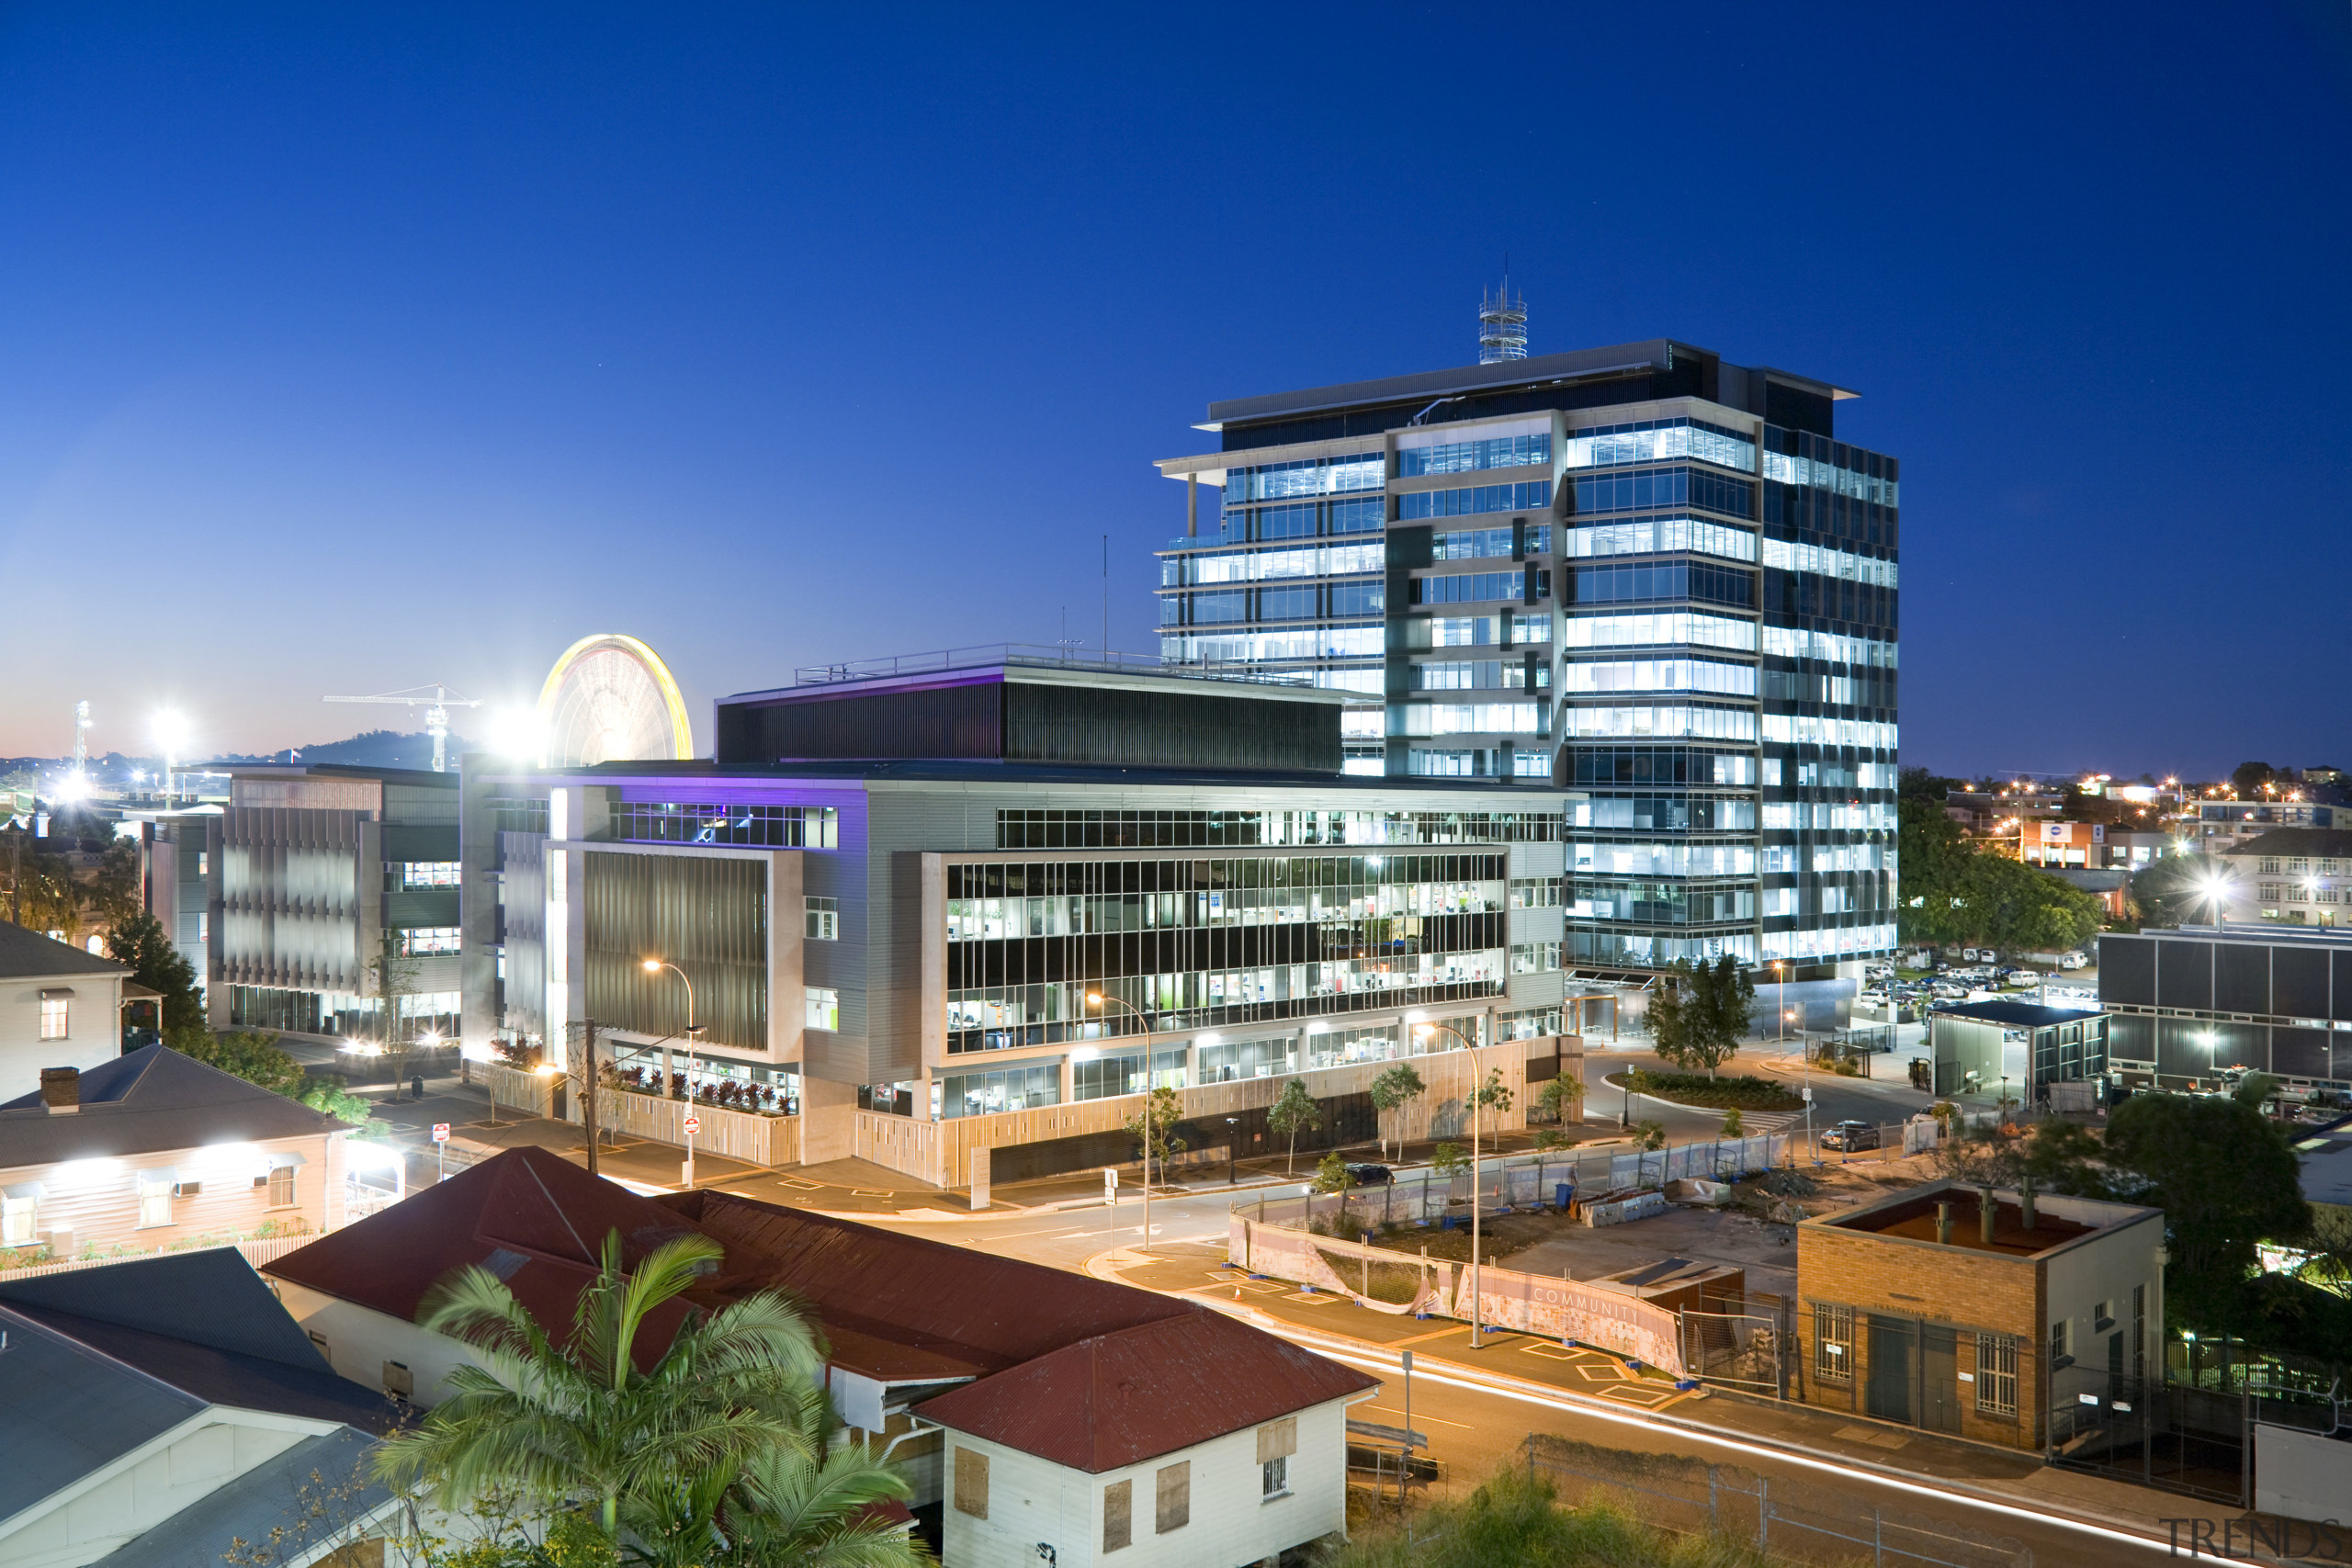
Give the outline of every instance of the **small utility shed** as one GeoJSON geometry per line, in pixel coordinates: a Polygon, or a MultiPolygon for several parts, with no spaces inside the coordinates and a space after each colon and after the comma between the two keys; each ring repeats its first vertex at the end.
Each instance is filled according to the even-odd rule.
{"type": "Polygon", "coordinates": [[[950,1568],[1012,1568],[1039,1562],[1049,1547],[1058,1566],[1256,1563],[1345,1528],[1346,1408],[1378,1387],[1374,1379],[1204,1309],[1094,1337],[923,1403],[912,1414],[946,1430],[950,1453],[941,1559],[950,1568]]]}
{"type": "Polygon", "coordinates": [[[2054,1008],[2022,1001],[1990,1000],[1939,1007],[1928,1014],[1929,1046],[1934,1066],[1935,1094],[1999,1093],[2005,1081],[2020,1099],[2053,1082],[2092,1080],[2108,1073],[2108,1015],[2100,1010],[2054,1008]]]}

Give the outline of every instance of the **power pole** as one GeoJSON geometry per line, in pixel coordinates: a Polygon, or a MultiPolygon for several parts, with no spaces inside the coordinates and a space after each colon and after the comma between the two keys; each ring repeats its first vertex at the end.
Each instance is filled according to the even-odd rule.
{"type": "Polygon", "coordinates": [[[595,1053],[595,1023],[592,1018],[583,1021],[584,1071],[577,1076],[582,1100],[583,1129],[586,1134],[586,1168],[592,1177],[599,1174],[597,1141],[597,1067],[595,1053]]]}

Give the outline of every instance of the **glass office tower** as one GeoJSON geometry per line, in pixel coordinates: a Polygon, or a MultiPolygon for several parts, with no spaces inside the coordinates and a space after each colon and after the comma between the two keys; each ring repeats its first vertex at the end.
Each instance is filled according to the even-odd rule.
{"type": "Polygon", "coordinates": [[[1162,654],[1173,660],[1280,669],[1363,697],[1348,716],[1351,769],[1487,780],[1554,794],[1565,816],[1569,871],[1561,887],[1566,966],[1637,969],[1724,953],[1806,973],[1891,951],[1894,942],[1898,473],[1895,460],[1836,439],[1837,387],[1657,341],[1211,405],[1222,451],[1159,465],[1188,486],[1188,534],[1162,555],[1162,654]],[[1204,530],[1201,486],[1216,510],[1204,530]]]}

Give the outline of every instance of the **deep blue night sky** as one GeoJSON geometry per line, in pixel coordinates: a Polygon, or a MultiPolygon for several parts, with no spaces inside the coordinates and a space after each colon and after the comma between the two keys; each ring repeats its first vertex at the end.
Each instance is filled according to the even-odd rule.
{"type": "Polygon", "coordinates": [[[0,566],[9,632],[0,754],[62,751],[75,698],[96,705],[96,748],[143,750],[147,714],[178,705],[207,749],[276,749],[392,720],[316,699],[435,680],[497,701],[526,701],[563,644],[596,629],[637,632],[670,658],[706,729],[711,695],[787,680],[795,663],[1005,639],[1100,638],[1102,535],[1110,534],[1112,644],[1152,650],[1151,547],[1181,529],[1181,493],[1148,461],[1215,445],[1191,428],[1208,400],[1470,361],[1477,297],[1509,254],[1538,353],[1664,335],[1855,387],[1839,434],[1904,458],[1904,760],[1937,767],[2212,773],[2243,759],[2352,765],[2349,627],[2352,20],[2340,4],[2107,6],[1076,8],[7,6],[0,9],[0,566]]]}

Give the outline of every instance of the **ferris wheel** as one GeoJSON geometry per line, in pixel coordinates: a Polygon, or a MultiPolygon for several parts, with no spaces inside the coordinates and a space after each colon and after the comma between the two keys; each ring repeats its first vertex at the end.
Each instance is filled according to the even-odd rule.
{"type": "Polygon", "coordinates": [[[618,634],[595,634],[577,641],[559,658],[545,682],[537,707],[544,766],[590,766],[611,761],[691,760],[694,756],[691,722],[677,684],[658,655],[640,639],[618,634]]]}

